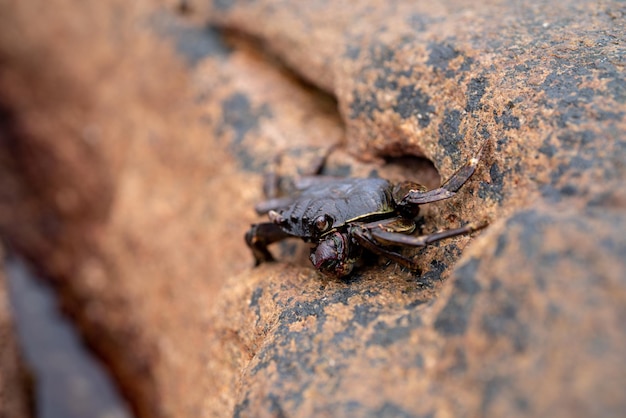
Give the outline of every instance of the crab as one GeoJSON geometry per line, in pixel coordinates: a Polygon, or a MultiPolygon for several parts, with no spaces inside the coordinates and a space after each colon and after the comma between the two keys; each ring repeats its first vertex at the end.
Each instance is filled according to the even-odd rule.
{"type": "Polygon", "coordinates": [[[298,237],[312,245],[310,259],[315,268],[327,275],[340,278],[349,275],[361,259],[365,250],[384,257],[412,270],[419,270],[418,263],[397,252],[394,247],[423,247],[443,239],[473,232],[487,226],[486,222],[468,223],[461,227],[419,236],[411,235],[417,228],[416,220],[421,205],[451,198],[472,176],[480,160],[484,144],[475,155],[438,188],[430,190],[419,184],[409,181],[394,183],[381,178],[336,178],[317,176],[305,178],[297,184],[293,195],[282,198],[271,199],[258,205],[256,209],[259,214],[267,214],[269,222],[253,224],[244,237],[255,258],[257,264],[275,260],[268,249],[268,245],[290,237],[298,237]]]}

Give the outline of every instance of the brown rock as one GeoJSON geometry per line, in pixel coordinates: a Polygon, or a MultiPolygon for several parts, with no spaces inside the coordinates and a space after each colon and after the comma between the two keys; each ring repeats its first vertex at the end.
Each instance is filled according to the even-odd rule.
{"type": "Polygon", "coordinates": [[[0,2],[0,14],[13,17],[0,30],[0,142],[0,234],[54,281],[67,311],[77,320],[87,340],[109,365],[140,416],[310,415],[415,416],[617,415],[625,401],[616,390],[626,382],[623,363],[615,361],[625,348],[621,319],[624,293],[624,196],[615,190],[624,182],[624,135],[623,10],[619,3],[569,2],[547,5],[381,2],[321,2],[215,1],[206,17],[194,2],[186,2],[200,17],[258,38],[251,41],[236,34],[223,44],[216,32],[182,23],[151,4],[109,2],[80,6],[56,0],[46,21],[33,24],[42,4],[0,2]],[[262,198],[262,173],[276,166],[281,174],[306,174],[328,152],[325,174],[380,175],[418,180],[433,187],[440,181],[433,167],[416,158],[426,156],[446,179],[486,139],[489,144],[479,170],[456,198],[425,209],[425,232],[457,226],[462,222],[490,218],[494,225],[460,258],[469,237],[460,237],[414,253],[424,265],[420,276],[391,264],[371,265],[345,281],[328,280],[297,259],[301,251],[288,244],[275,249],[284,261],[251,269],[252,259],[241,235],[257,219],[251,207],[262,198]],[[293,72],[325,91],[302,83],[293,72]]]}
{"type": "Polygon", "coordinates": [[[240,48],[235,51],[205,42],[206,33],[201,28],[181,26],[144,4],[125,10],[112,28],[102,21],[115,12],[115,3],[76,7],[60,0],[46,23],[35,27],[26,24],[37,16],[38,5],[2,4],[3,15],[16,17],[0,31],[0,53],[6,63],[0,74],[2,105],[0,230],[4,238],[54,282],[67,312],[75,319],[89,344],[104,358],[140,417],[197,415],[216,403],[217,384],[204,373],[205,354],[213,339],[207,335],[208,312],[224,279],[249,269],[253,262],[242,236],[254,218],[253,204],[261,198],[261,170],[272,163],[279,151],[310,139],[323,149],[340,141],[343,133],[331,99],[309,90],[291,77],[277,72],[260,54],[240,48]],[[171,47],[182,40],[180,55],[174,55],[171,47]],[[274,123],[275,115],[287,114],[274,123]],[[164,32],[168,40],[156,36],[164,32]]]}
{"type": "Polygon", "coordinates": [[[451,407],[456,417],[465,413],[487,416],[621,416],[626,401],[617,386],[626,376],[620,359],[626,338],[620,323],[625,313],[626,283],[624,264],[626,249],[622,236],[626,220],[621,209],[591,207],[581,211],[557,205],[531,208],[521,211],[492,228],[482,245],[471,248],[465,255],[465,261],[457,269],[452,284],[437,302],[431,326],[445,341],[441,348],[435,381],[445,399],[456,398],[459,404],[451,407]]]}

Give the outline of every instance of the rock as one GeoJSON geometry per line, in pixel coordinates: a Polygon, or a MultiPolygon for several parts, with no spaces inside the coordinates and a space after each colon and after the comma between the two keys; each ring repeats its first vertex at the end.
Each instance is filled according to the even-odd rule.
{"type": "Polygon", "coordinates": [[[0,31],[0,122],[0,234],[53,281],[63,303],[91,345],[109,365],[139,416],[314,415],[406,416],[616,416],[626,405],[615,389],[625,386],[626,372],[618,357],[623,351],[624,245],[624,146],[623,7],[618,3],[569,2],[522,7],[517,2],[485,5],[364,2],[358,4],[257,1],[185,2],[192,15],[186,22],[147,2],[73,5],[57,0],[46,22],[34,26],[39,4],[0,4],[2,16],[12,16],[0,31]],[[375,260],[345,281],[325,279],[306,264],[306,247],[289,243],[273,248],[281,261],[254,268],[242,235],[257,218],[252,208],[262,197],[263,173],[272,169],[287,175],[312,173],[325,160],[322,173],[412,179],[434,187],[470,158],[485,140],[488,144],[476,174],[454,199],[424,208],[424,232],[457,226],[467,221],[490,219],[493,225],[475,237],[460,237],[411,253],[424,266],[420,275],[375,260]],[[220,35],[193,22],[203,19],[237,32],[220,35]]]}
{"type": "Polygon", "coordinates": [[[32,403],[32,389],[29,375],[23,363],[18,348],[14,326],[6,288],[6,278],[0,269],[0,341],[3,341],[0,345],[0,416],[5,417],[25,418],[33,416],[32,403]]]}
{"type": "MultiPolygon", "coordinates": [[[[76,7],[60,0],[44,25],[27,25],[38,16],[38,4],[1,4],[3,15],[16,17],[0,31],[0,55],[6,63],[0,74],[2,120],[0,140],[0,232],[7,241],[53,282],[66,312],[75,320],[87,342],[108,365],[139,416],[193,416],[215,403],[216,384],[204,375],[205,354],[213,339],[207,336],[208,312],[226,278],[249,270],[253,262],[242,235],[256,217],[252,206],[262,197],[262,170],[272,164],[279,151],[313,139],[322,149],[341,141],[343,132],[331,98],[311,92],[292,77],[276,71],[268,59],[244,47],[233,50],[217,41],[217,35],[197,27],[182,26],[162,11],[145,4],[122,8],[124,18],[108,20],[116,11],[116,3],[76,7]],[[266,140],[253,142],[260,134],[266,140]]],[[[310,152],[306,147],[294,156],[310,152]]]]}
{"type": "MultiPolygon", "coordinates": [[[[617,40],[624,34],[623,7],[611,2],[596,14],[596,3],[565,2],[555,9],[542,5],[527,7],[505,3],[492,7],[404,2],[328,3],[321,9],[310,3],[277,3],[269,1],[212,1],[208,21],[254,35],[293,68],[316,85],[336,95],[347,125],[346,148],[362,157],[427,155],[444,176],[461,163],[475,142],[486,140],[492,144],[483,169],[461,203],[450,199],[442,213],[461,213],[461,219],[487,217],[501,220],[463,258],[439,297],[389,281],[389,273],[373,275],[387,282],[373,281],[366,271],[345,288],[310,289],[301,281],[291,282],[281,275],[246,290],[221,310],[246,312],[247,322],[223,323],[221,335],[237,335],[253,353],[242,380],[236,411],[244,415],[261,410],[271,414],[295,415],[502,416],[618,416],[625,405],[611,382],[624,381],[624,369],[616,365],[625,340],[619,322],[626,270],[620,238],[624,233],[624,195],[619,191],[624,178],[625,80],[622,73],[624,46],[617,40]],[[278,313],[257,307],[266,297],[284,306],[278,313]],[[275,280],[301,292],[268,291],[275,280]],[[252,326],[263,339],[243,339],[241,330],[252,326]]],[[[424,264],[434,267],[423,276],[443,277],[458,255],[428,249],[424,264]]]]}
{"type": "Polygon", "coordinates": [[[470,249],[456,271],[449,290],[437,301],[432,329],[444,338],[436,381],[445,399],[460,399],[462,408],[452,406],[455,417],[472,410],[483,416],[619,416],[624,409],[624,398],[614,385],[623,380],[626,374],[620,363],[620,352],[626,343],[626,338],[619,324],[625,313],[626,283],[624,274],[626,247],[621,235],[626,222],[623,209],[590,206],[580,211],[558,205],[524,209],[493,228],[484,247],[470,249]]]}
{"type": "Polygon", "coordinates": [[[214,364],[232,364],[231,369],[243,368],[243,376],[231,375],[230,380],[239,384],[235,415],[247,416],[256,414],[318,416],[435,416],[620,416],[626,405],[620,389],[626,375],[621,359],[626,340],[621,321],[625,313],[624,212],[591,206],[583,211],[551,207],[526,209],[494,225],[465,255],[438,297],[418,289],[415,282],[384,271],[367,271],[346,283],[317,278],[310,270],[290,269],[276,272],[268,267],[257,268],[252,280],[234,279],[215,309],[218,348],[214,349],[214,364]]]}

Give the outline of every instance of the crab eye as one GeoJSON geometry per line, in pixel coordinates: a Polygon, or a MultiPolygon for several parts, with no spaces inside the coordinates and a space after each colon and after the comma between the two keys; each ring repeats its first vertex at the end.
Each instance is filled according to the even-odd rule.
{"type": "Polygon", "coordinates": [[[316,218],[314,222],[314,225],[317,231],[321,232],[325,232],[326,231],[331,227],[331,223],[332,219],[328,215],[324,215],[316,218]]]}

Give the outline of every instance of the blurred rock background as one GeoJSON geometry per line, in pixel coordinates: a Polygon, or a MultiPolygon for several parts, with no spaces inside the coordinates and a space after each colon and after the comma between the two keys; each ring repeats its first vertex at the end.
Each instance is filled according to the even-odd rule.
{"type": "MultiPolygon", "coordinates": [[[[57,300],[91,350],[104,362],[137,417],[201,416],[621,416],[624,412],[626,287],[625,196],[623,190],[626,155],[625,6],[619,1],[512,2],[429,2],[364,0],[357,2],[246,0],[75,3],[65,0],[20,2],[0,0],[0,232],[4,244],[53,287],[57,300]],[[343,281],[324,278],[306,263],[307,247],[293,242],[273,248],[281,261],[256,268],[242,238],[250,223],[258,221],[252,206],[262,199],[263,175],[271,168],[290,175],[306,174],[326,154],[325,174],[412,179],[434,188],[467,160],[484,140],[488,143],[479,170],[456,198],[424,207],[424,232],[454,227],[471,220],[490,219],[488,230],[407,253],[420,259],[422,272],[409,272],[381,259],[343,281]]],[[[0,373],[0,395],[30,385],[18,365],[10,316],[5,308],[6,338],[0,353],[10,359],[0,373]]],[[[28,416],[27,401],[11,394],[16,406],[1,402],[0,416],[28,416]]]]}

